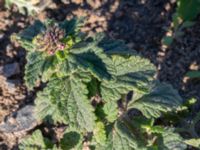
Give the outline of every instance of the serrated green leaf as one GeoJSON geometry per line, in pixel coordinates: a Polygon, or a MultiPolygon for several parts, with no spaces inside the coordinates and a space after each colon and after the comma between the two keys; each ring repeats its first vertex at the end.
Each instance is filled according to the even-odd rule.
{"type": "Polygon", "coordinates": [[[159,138],[158,145],[159,149],[166,150],[185,150],[187,147],[182,138],[180,135],[174,132],[174,129],[168,128],[169,129],[165,129],[165,130],[162,134],[162,138],[159,138]]]}
{"type": "Polygon", "coordinates": [[[148,118],[154,117],[156,118],[160,116],[161,114],[162,113],[171,111],[177,108],[181,105],[182,101],[182,100],[178,93],[171,85],[163,83],[157,83],[159,84],[155,84],[155,86],[151,89],[150,93],[146,94],[140,98],[134,101],[131,101],[128,105],[128,109],[135,108],[141,111],[145,117],[146,116],[148,118]]]}
{"type": "Polygon", "coordinates": [[[150,79],[151,81],[155,72],[155,68],[149,61],[138,56],[123,57],[121,56],[113,56],[112,59],[115,72],[114,70],[112,73],[117,78],[114,80],[110,80],[109,82],[105,82],[103,81],[101,85],[101,93],[103,100],[107,102],[110,101],[116,101],[120,99],[122,94],[127,94],[129,91],[134,90],[142,92],[146,92],[146,87],[150,79]]]}
{"type": "Polygon", "coordinates": [[[111,101],[106,103],[105,103],[103,107],[103,110],[106,115],[106,119],[110,122],[114,122],[117,118],[118,112],[118,107],[116,102],[115,101],[111,101]]]}
{"type": "Polygon", "coordinates": [[[38,82],[40,81],[40,77],[42,74],[43,70],[43,66],[45,62],[45,59],[42,53],[40,52],[30,52],[27,54],[27,58],[26,58],[28,62],[27,63],[25,67],[25,75],[24,80],[25,78],[25,83],[29,89],[33,89],[33,87],[35,87],[37,83],[38,82]]]}
{"type": "Polygon", "coordinates": [[[13,39],[18,41],[22,47],[26,49],[28,51],[32,51],[36,50],[35,46],[32,42],[35,36],[45,29],[45,27],[40,21],[36,20],[33,25],[31,25],[27,28],[17,35],[13,37],[13,39]]]}
{"type": "Polygon", "coordinates": [[[73,68],[78,68],[83,70],[84,71],[88,71],[94,76],[100,80],[110,80],[112,77],[109,72],[113,69],[112,66],[112,62],[110,58],[103,52],[103,50],[97,47],[96,48],[94,44],[78,43],[80,44],[70,50],[68,62],[70,64],[67,66],[73,66],[73,68]]]}
{"type": "Polygon", "coordinates": [[[88,92],[85,83],[82,82],[82,79],[78,78],[78,76],[74,75],[69,77],[58,79],[53,80],[49,82],[47,86],[50,90],[50,100],[46,101],[46,105],[45,103],[44,106],[48,106],[53,105],[55,109],[53,110],[52,111],[50,106],[49,108],[52,113],[51,114],[45,114],[48,115],[54,115],[53,113],[56,113],[53,111],[59,111],[60,115],[65,117],[70,126],[74,126],[81,129],[85,129],[88,131],[92,131],[95,125],[95,117],[93,111],[94,111],[92,107],[89,102],[89,100],[87,97],[88,92]]]}
{"type": "Polygon", "coordinates": [[[22,139],[22,141],[20,141],[19,148],[21,150],[37,150],[46,149],[50,149],[54,146],[53,145],[50,141],[50,140],[44,137],[43,136],[40,130],[37,130],[33,132],[32,135],[26,138],[22,139]]]}
{"type": "Polygon", "coordinates": [[[94,136],[93,137],[98,144],[103,145],[106,143],[106,134],[105,127],[103,122],[98,121],[97,123],[96,121],[96,125],[93,132],[94,136]]]}
{"type": "Polygon", "coordinates": [[[138,141],[136,136],[135,136],[130,128],[130,126],[123,122],[118,120],[119,121],[116,121],[113,129],[108,138],[107,144],[103,147],[105,148],[100,148],[98,149],[118,150],[137,150],[135,149],[143,150],[145,149],[143,141],[138,141]],[[141,146],[142,145],[144,146],[141,146]]]}
{"type": "Polygon", "coordinates": [[[73,37],[75,33],[76,34],[80,29],[83,25],[84,23],[84,17],[79,17],[81,18],[75,18],[70,20],[66,20],[61,23],[60,22],[60,27],[64,29],[65,29],[66,33],[66,35],[73,35],[73,37]]]}
{"type": "Polygon", "coordinates": [[[46,82],[50,80],[53,75],[54,74],[55,74],[57,70],[56,69],[55,70],[56,66],[54,63],[54,59],[57,59],[53,56],[49,56],[45,58],[45,62],[44,62],[42,70],[43,72],[42,73],[42,77],[41,78],[43,79],[40,79],[44,82],[46,82]]]}
{"type": "Polygon", "coordinates": [[[200,148],[200,138],[196,139],[192,139],[184,140],[184,142],[188,145],[198,148],[200,148]]]}
{"type": "Polygon", "coordinates": [[[77,64],[75,63],[71,63],[72,60],[72,62],[74,61],[73,58],[69,57],[67,57],[69,58],[65,61],[60,62],[57,66],[57,71],[58,69],[57,74],[60,78],[61,77],[67,76],[75,72],[77,72],[78,68],[77,64]]]}
{"type": "Polygon", "coordinates": [[[34,52],[28,52],[27,55],[27,63],[25,67],[25,75],[24,80],[25,78],[25,83],[29,89],[33,89],[33,86],[34,88],[41,79],[43,82],[47,82],[56,71],[54,61],[55,57],[53,56],[46,56],[44,53],[36,51],[34,52]]]}
{"type": "Polygon", "coordinates": [[[153,133],[160,134],[164,132],[164,128],[162,126],[156,125],[157,126],[152,126],[151,129],[151,131],[149,132],[153,133]]]}
{"type": "Polygon", "coordinates": [[[125,42],[121,40],[115,40],[117,39],[113,40],[115,39],[106,38],[105,34],[101,33],[97,33],[93,38],[94,42],[96,42],[99,47],[103,48],[105,53],[109,55],[117,54],[122,55],[137,55],[136,51],[128,48],[128,46],[126,46],[125,42]]]}
{"type": "Polygon", "coordinates": [[[67,117],[62,114],[59,109],[60,109],[59,105],[60,105],[59,101],[55,101],[54,99],[51,99],[51,94],[50,96],[53,87],[46,87],[43,91],[38,93],[35,102],[35,110],[36,118],[39,120],[43,120],[50,123],[55,124],[58,122],[66,123],[67,125],[68,121],[67,117]]]}

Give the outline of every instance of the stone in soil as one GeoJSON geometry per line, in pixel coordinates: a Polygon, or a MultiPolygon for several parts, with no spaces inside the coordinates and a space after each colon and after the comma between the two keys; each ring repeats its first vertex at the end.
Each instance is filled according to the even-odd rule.
{"type": "MultiPolygon", "coordinates": [[[[4,121],[0,124],[0,138],[1,142],[3,139],[4,143],[2,143],[8,147],[7,149],[15,149],[14,147],[18,141],[19,140],[25,136],[26,136],[28,131],[36,127],[37,123],[36,119],[34,118],[33,107],[32,105],[28,105],[19,110],[6,117],[5,117],[4,121]]],[[[0,144],[0,148],[1,150],[1,146],[0,144]]]]}
{"type": "Polygon", "coordinates": [[[16,61],[15,63],[7,64],[3,66],[0,67],[0,75],[2,75],[6,77],[11,77],[12,76],[20,73],[20,68],[18,63],[16,61]]]}
{"type": "Polygon", "coordinates": [[[9,116],[5,118],[5,122],[4,120],[0,125],[0,132],[8,133],[23,132],[27,131],[34,128],[37,124],[37,122],[34,116],[33,107],[32,105],[28,105],[23,108],[19,110],[18,111],[13,113],[9,116]]]}

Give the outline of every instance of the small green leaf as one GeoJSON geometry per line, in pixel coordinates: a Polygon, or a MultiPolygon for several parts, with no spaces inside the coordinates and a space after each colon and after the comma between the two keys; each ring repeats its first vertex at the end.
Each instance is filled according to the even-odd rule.
{"type": "Polygon", "coordinates": [[[186,73],[186,76],[190,78],[200,78],[200,71],[190,71],[186,73]]]}
{"type": "Polygon", "coordinates": [[[200,138],[198,139],[192,139],[184,140],[184,142],[188,145],[190,145],[197,148],[200,148],[200,138]]]}
{"type": "Polygon", "coordinates": [[[97,143],[101,145],[104,145],[106,142],[106,134],[105,127],[103,123],[103,122],[98,121],[97,123],[96,121],[96,125],[93,132],[94,134],[94,138],[97,143]]]}
{"type": "Polygon", "coordinates": [[[172,44],[173,40],[174,40],[172,36],[166,36],[162,39],[162,43],[165,45],[170,46],[172,44]]]}
{"type": "Polygon", "coordinates": [[[60,103],[51,98],[50,94],[51,94],[52,87],[46,87],[43,91],[38,93],[35,102],[35,111],[36,117],[38,120],[42,120],[50,123],[55,124],[59,122],[68,124],[68,120],[66,116],[62,115],[62,114],[59,109],[60,109],[59,104],[60,103]]]}
{"type": "Polygon", "coordinates": [[[72,47],[74,44],[74,42],[71,36],[68,36],[66,40],[66,44],[70,47],[72,47]]]}
{"type": "Polygon", "coordinates": [[[62,61],[63,60],[67,59],[66,58],[66,56],[64,52],[65,51],[57,51],[56,54],[57,58],[62,61]]]}
{"type": "Polygon", "coordinates": [[[109,101],[111,102],[106,102],[103,107],[103,110],[106,115],[106,119],[110,122],[114,122],[117,118],[118,112],[118,107],[116,102],[114,101],[109,101]]]}
{"type": "Polygon", "coordinates": [[[37,150],[46,149],[50,149],[54,146],[53,145],[50,140],[44,137],[43,136],[40,130],[37,130],[33,132],[32,135],[26,138],[22,139],[22,141],[20,141],[19,148],[21,150],[37,150]]]}
{"type": "Polygon", "coordinates": [[[42,53],[43,52],[29,52],[26,59],[27,59],[28,62],[27,63],[25,67],[25,75],[24,80],[25,78],[25,83],[29,89],[33,89],[33,87],[35,87],[40,80],[40,75],[41,77],[44,67],[43,69],[44,62],[45,64],[45,59],[42,53]]]}
{"type": "Polygon", "coordinates": [[[68,129],[67,130],[63,136],[63,137],[60,142],[60,146],[62,150],[76,150],[80,149],[81,145],[82,147],[82,142],[83,138],[81,134],[78,131],[77,133],[77,129],[74,130],[68,129]]]}
{"type": "Polygon", "coordinates": [[[31,42],[34,40],[34,37],[44,30],[45,30],[45,27],[40,21],[36,20],[33,25],[31,25],[20,33],[18,35],[14,36],[14,40],[17,40],[23,48],[24,48],[28,51],[35,51],[36,49],[34,43],[31,42]]]}
{"type": "Polygon", "coordinates": [[[66,36],[71,35],[73,35],[74,36],[80,29],[83,25],[84,23],[84,18],[82,17],[80,18],[75,18],[70,20],[66,20],[60,23],[60,27],[64,29],[65,29],[66,33],[66,36]]]}

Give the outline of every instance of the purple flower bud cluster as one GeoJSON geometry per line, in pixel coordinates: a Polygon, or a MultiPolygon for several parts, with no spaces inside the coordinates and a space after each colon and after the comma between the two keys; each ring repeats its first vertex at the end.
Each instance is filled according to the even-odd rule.
{"type": "Polygon", "coordinates": [[[62,41],[65,36],[65,32],[64,30],[59,28],[57,25],[52,25],[54,26],[50,26],[47,30],[40,34],[36,37],[36,45],[39,47],[37,47],[39,51],[44,51],[48,53],[50,55],[54,55],[56,51],[60,50],[64,50],[66,47],[66,46],[62,41]]]}

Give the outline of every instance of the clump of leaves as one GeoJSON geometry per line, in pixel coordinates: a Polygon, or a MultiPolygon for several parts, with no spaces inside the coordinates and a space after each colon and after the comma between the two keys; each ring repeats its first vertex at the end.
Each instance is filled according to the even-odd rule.
{"type": "Polygon", "coordinates": [[[200,12],[200,0],[179,0],[177,1],[177,5],[176,12],[173,14],[171,26],[168,31],[168,35],[165,36],[162,40],[163,44],[167,46],[170,46],[174,39],[176,39],[183,35],[183,29],[193,26],[194,24],[193,20],[195,19],[200,12]]]}
{"type": "MultiPolygon", "coordinates": [[[[153,64],[127,48],[123,42],[105,38],[100,34],[93,37],[89,37],[80,32],[81,20],[74,19],[58,23],[51,20],[44,23],[37,21],[32,25],[21,33],[14,37],[27,51],[27,63],[25,69],[25,82],[28,88],[31,90],[42,82],[47,84],[43,91],[38,92],[35,102],[35,111],[37,119],[54,124],[62,123],[68,126],[67,132],[57,145],[46,144],[45,139],[39,131],[34,132],[31,139],[37,135],[41,142],[35,144],[40,147],[59,149],[82,149],[85,142],[90,149],[105,150],[158,149],[178,149],[182,150],[187,147],[180,135],[174,131],[174,128],[158,123],[158,118],[166,113],[175,111],[181,104],[182,100],[177,91],[167,84],[153,80],[156,70],[153,64]]],[[[26,139],[21,142],[22,147],[30,148],[34,141],[26,139]]]]}
{"type": "Polygon", "coordinates": [[[196,110],[195,105],[198,99],[192,98],[188,100],[178,109],[178,110],[176,113],[172,114],[166,114],[167,118],[165,116],[164,119],[173,122],[173,124],[177,126],[176,131],[180,133],[184,136],[184,142],[189,145],[198,148],[200,148],[200,138],[198,128],[199,128],[200,116],[200,112],[196,110]]]}

